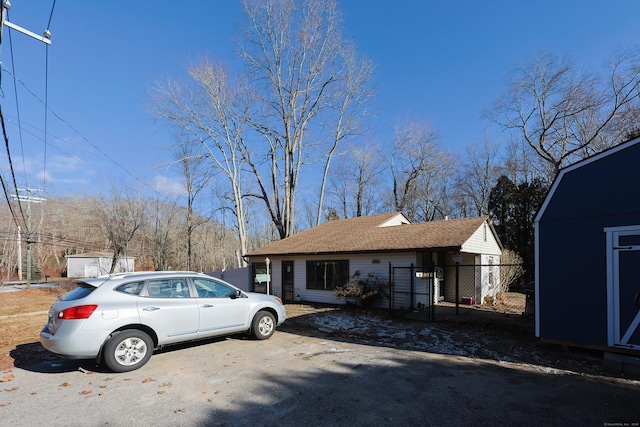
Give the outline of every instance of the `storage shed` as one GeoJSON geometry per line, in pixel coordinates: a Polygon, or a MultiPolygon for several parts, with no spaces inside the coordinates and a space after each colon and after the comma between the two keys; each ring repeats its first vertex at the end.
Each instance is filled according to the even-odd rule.
{"type": "MultiPolygon", "coordinates": [[[[67,255],[67,277],[97,277],[103,275],[108,274],[111,268],[113,258],[113,254],[106,252],[94,252],[82,254],[67,255]]],[[[134,257],[120,257],[115,268],[114,273],[130,272],[134,272],[134,257]]]]}
{"type": "Polygon", "coordinates": [[[536,314],[536,336],[548,341],[618,352],[638,353],[640,348],[640,191],[637,186],[640,181],[640,138],[636,138],[565,168],[560,171],[535,219],[536,259],[535,286],[536,314]]]}

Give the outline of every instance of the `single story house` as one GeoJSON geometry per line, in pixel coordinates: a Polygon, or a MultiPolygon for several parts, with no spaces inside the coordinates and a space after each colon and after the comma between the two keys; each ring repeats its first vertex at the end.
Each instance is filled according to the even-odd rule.
{"type": "MultiPolygon", "coordinates": [[[[96,277],[108,274],[111,268],[113,258],[113,254],[106,252],[93,252],[83,254],[67,255],[67,277],[96,277]]],[[[115,268],[114,273],[130,272],[134,272],[134,257],[129,257],[125,256],[120,258],[117,263],[115,268]]]]}
{"type": "Polygon", "coordinates": [[[536,336],[547,341],[617,352],[637,353],[640,349],[640,229],[640,190],[636,187],[640,181],[640,138],[636,138],[562,169],[558,174],[535,219],[535,286],[536,336]]]}
{"type": "MultiPolygon", "coordinates": [[[[395,308],[416,309],[443,300],[455,302],[456,292],[455,275],[455,259],[459,265],[467,264],[484,265],[499,264],[502,246],[488,217],[479,217],[412,224],[401,212],[331,221],[255,250],[246,255],[251,265],[255,283],[261,282],[268,266],[270,293],[281,296],[285,302],[300,301],[327,303],[339,303],[344,302],[333,294],[333,289],[344,285],[355,275],[383,285],[393,293],[380,302],[381,306],[390,305],[390,298],[395,308]]],[[[499,275],[489,271],[491,267],[486,270],[459,278],[461,289],[465,284],[468,291],[457,296],[479,301],[497,292],[499,275]]]]}

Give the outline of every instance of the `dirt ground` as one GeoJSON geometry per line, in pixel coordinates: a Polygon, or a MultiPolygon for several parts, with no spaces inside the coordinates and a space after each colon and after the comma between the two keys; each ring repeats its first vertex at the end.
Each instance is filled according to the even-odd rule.
{"type": "MultiPolygon", "coordinates": [[[[497,315],[493,321],[484,315],[479,322],[464,313],[456,317],[440,312],[436,322],[390,318],[386,311],[367,311],[352,307],[311,304],[287,304],[287,320],[281,329],[294,332],[301,329],[310,329],[328,335],[364,344],[368,343],[402,348],[426,350],[434,353],[451,354],[518,363],[549,369],[559,369],[578,373],[602,375],[602,353],[541,343],[533,335],[533,321],[529,317],[497,315]]],[[[35,363],[54,357],[38,345],[39,333],[45,324],[49,307],[58,295],[65,292],[65,288],[52,288],[0,293],[0,371],[4,372],[14,367],[14,358],[18,355],[23,364],[31,360],[35,363]],[[29,349],[29,354],[20,354],[20,349],[29,349]]]]}
{"type": "Polygon", "coordinates": [[[14,366],[13,359],[10,354],[18,345],[39,342],[39,334],[47,320],[47,311],[60,292],[59,287],[51,289],[35,289],[0,293],[0,336],[0,371],[4,371],[14,366]]]}

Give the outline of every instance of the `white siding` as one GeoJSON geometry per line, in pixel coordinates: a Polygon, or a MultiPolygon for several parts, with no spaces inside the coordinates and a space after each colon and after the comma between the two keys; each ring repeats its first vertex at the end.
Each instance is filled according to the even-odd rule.
{"type": "Polygon", "coordinates": [[[408,224],[410,223],[404,215],[400,213],[398,213],[398,214],[379,226],[382,227],[395,226],[404,224],[408,224]]]}
{"type": "Polygon", "coordinates": [[[501,255],[501,249],[491,230],[490,226],[486,222],[482,224],[462,246],[462,252],[477,254],[496,255],[501,255]]]}
{"type": "MultiPolygon", "coordinates": [[[[363,278],[373,273],[379,280],[389,283],[389,264],[396,266],[409,266],[416,263],[416,253],[392,253],[349,255],[322,255],[287,257],[272,257],[271,262],[272,294],[282,296],[282,261],[294,261],[294,299],[306,302],[313,302],[333,304],[343,304],[344,301],[339,300],[334,296],[332,291],[306,289],[306,261],[330,260],[332,261],[349,260],[349,273],[352,277],[358,270],[363,278]]],[[[259,259],[255,259],[256,262],[263,262],[259,259]]]]}

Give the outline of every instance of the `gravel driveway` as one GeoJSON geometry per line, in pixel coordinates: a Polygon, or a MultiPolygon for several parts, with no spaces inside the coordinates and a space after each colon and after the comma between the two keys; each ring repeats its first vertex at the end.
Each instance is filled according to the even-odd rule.
{"type": "MultiPolygon", "coordinates": [[[[124,374],[101,372],[91,364],[66,361],[44,355],[36,364],[24,364],[16,357],[17,368],[5,373],[0,384],[0,418],[2,426],[65,425],[94,426],[156,425],[245,426],[308,426],[485,425],[586,425],[602,426],[608,423],[636,423],[640,421],[640,382],[572,372],[547,366],[451,354],[438,354],[426,349],[404,349],[373,343],[361,344],[335,333],[321,317],[305,324],[294,321],[287,324],[269,340],[259,341],[238,337],[174,348],[155,354],[143,369],[124,374]]],[[[39,344],[33,343],[18,349],[15,354],[40,352],[39,344]]]]}

